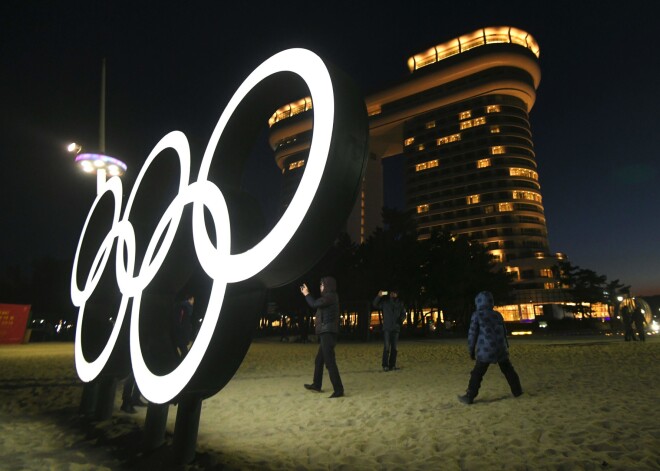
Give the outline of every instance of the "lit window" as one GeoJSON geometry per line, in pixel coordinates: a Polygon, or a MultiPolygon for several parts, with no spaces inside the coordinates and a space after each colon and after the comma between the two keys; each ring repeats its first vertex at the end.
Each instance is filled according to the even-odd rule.
{"type": "Polygon", "coordinates": [[[546,282],[545,284],[544,282],[544,289],[554,289],[555,287],[555,283],[550,282],[546,282]]]}
{"type": "Polygon", "coordinates": [[[460,113],[459,114],[459,120],[462,120],[467,119],[471,117],[471,111],[467,110],[469,111],[464,111],[460,113]]]}
{"type": "Polygon", "coordinates": [[[484,213],[488,214],[493,213],[495,208],[491,205],[490,205],[483,207],[483,209],[484,213]]]}
{"type": "Polygon", "coordinates": [[[519,176],[526,177],[531,179],[538,180],[538,173],[530,169],[520,168],[510,168],[510,175],[513,176],[519,176]]]}
{"type": "Polygon", "coordinates": [[[425,145],[423,144],[419,144],[421,145],[417,146],[417,150],[419,151],[423,151],[425,149],[425,145]]]}
{"type": "Polygon", "coordinates": [[[415,139],[414,137],[411,137],[404,140],[404,146],[408,146],[414,143],[415,139]]]}
{"type": "Polygon", "coordinates": [[[373,108],[368,111],[368,116],[373,116],[377,115],[381,113],[381,108],[382,107],[378,106],[374,108],[373,108]]]}
{"type": "Polygon", "coordinates": [[[434,160],[418,164],[414,167],[417,172],[436,167],[438,167],[439,163],[440,162],[436,159],[434,160]]]}
{"type": "Polygon", "coordinates": [[[513,211],[513,207],[512,203],[500,203],[499,202],[498,207],[499,212],[506,212],[513,211]]]}
{"type": "Polygon", "coordinates": [[[539,202],[541,202],[541,195],[537,193],[529,191],[513,191],[513,198],[516,199],[524,199],[539,202]]]}
{"type": "Polygon", "coordinates": [[[427,122],[425,126],[427,130],[428,129],[435,128],[436,124],[435,121],[429,121],[431,122],[427,122]]]}
{"type": "Polygon", "coordinates": [[[459,126],[461,130],[485,124],[486,120],[485,117],[481,117],[470,120],[468,120],[461,122],[459,126]]]}
{"type": "Polygon", "coordinates": [[[477,168],[485,168],[491,166],[491,159],[489,158],[485,158],[477,161],[477,168]]]}
{"type": "Polygon", "coordinates": [[[552,278],[553,276],[553,274],[552,269],[548,268],[545,268],[540,270],[540,276],[543,277],[548,278],[552,278]]]}
{"type": "Polygon", "coordinates": [[[467,203],[468,204],[474,204],[479,203],[480,199],[480,195],[471,195],[466,197],[467,203]]]}
{"type": "Polygon", "coordinates": [[[496,133],[500,133],[500,127],[498,126],[492,126],[490,132],[494,134],[496,133]]]}
{"type": "Polygon", "coordinates": [[[429,208],[429,205],[427,204],[417,205],[417,212],[418,214],[426,212],[428,212],[429,208]]]}
{"type": "Polygon", "coordinates": [[[486,107],[486,112],[489,113],[493,113],[500,112],[501,110],[500,105],[490,105],[486,107]]]}
{"type": "Polygon", "coordinates": [[[520,272],[518,267],[506,267],[505,269],[508,274],[513,275],[514,280],[520,280],[520,272]]]}
{"type": "Polygon", "coordinates": [[[447,144],[453,142],[460,141],[461,137],[461,133],[456,133],[458,134],[454,134],[437,139],[437,145],[439,146],[445,144],[447,144]]]}
{"type": "Polygon", "coordinates": [[[492,147],[491,148],[491,154],[495,155],[498,154],[502,154],[506,152],[506,150],[504,146],[494,146],[492,147]]]}
{"type": "Polygon", "coordinates": [[[289,169],[290,171],[300,167],[304,166],[305,162],[304,160],[298,160],[300,161],[290,163],[289,165],[289,169]]]}
{"type": "Polygon", "coordinates": [[[495,251],[490,253],[491,257],[494,262],[501,263],[502,261],[502,253],[499,251],[495,251]]]}

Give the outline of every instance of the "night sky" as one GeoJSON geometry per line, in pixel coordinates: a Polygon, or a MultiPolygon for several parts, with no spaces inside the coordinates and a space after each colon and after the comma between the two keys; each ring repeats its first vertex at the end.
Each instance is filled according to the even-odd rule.
{"type": "MultiPolygon", "coordinates": [[[[71,141],[81,142],[87,152],[96,149],[99,139],[99,102],[102,58],[107,60],[106,152],[129,164],[124,186],[126,195],[144,160],[161,137],[175,129],[187,134],[193,157],[193,179],[213,128],[232,94],[253,69],[273,54],[290,47],[309,48],[353,77],[366,96],[408,75],[406,59],[417,52],[485,26],[511,25],[531,33],[540,44],[542,77],[536,103],[530,116],[552,252],[565,252],[572,263],[631,285],[635,295],[660,294],[660,250],[658,246],[660,189],[657,157],[660,132],[658,75],[660,68],[653,1],[555,1],[538,8],[540,2],[442,1],[224,2],[58,2],[9,0],[0,4],[0,218],[0,273],[13,264],[28,268],[32,259],[41,257],[72,258],[83,223],[95,195],[95,179],[78,171],[64,147],[71,141]]],[[[266,208],[276,200],[277,170],[272,160],[256,161],[246,186],[261,191],[266,208]]],[[[397,162],[386,163],[386,205],[402,205],[401,183],[392,178],[397,162]]],[[[283,89],[282,104],[299,97],[283,89]]]]}

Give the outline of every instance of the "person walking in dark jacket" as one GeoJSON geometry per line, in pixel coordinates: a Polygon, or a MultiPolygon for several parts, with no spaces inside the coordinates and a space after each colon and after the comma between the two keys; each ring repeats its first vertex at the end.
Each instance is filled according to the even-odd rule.
{"type": "Polygon", "coordinates": [[[320,338],[320,345],[316,356],[313,383],[303,385],[307,390],[322,392],[323,367],[327,368],[334,391],[330,398],[336,398],[344,396],[344,389],[335,359],[335,347],[339,330],[339,304],[335,279],[331,277],[323,277],[320,286],[321,298],[315,299],[310,295],[307,285],[303,284],[300,289],[310,307],[316,308],[315,321],[315,334],[320,338]]]}
{"type": "MultiPolygon", "coordinates": [[[[645,342],[645,327],[647,324],[644,314],[638,304],[634,310],[632,314],[632,319],[631,324],[634,323],[636,331],[640,341],[645,342]]],[[[634,339],[634,333],[633,336],[634,339]]]]}
{"type": "Polygon", "coordinates": [[[634,341],[636,340],[633,328],[633,322],[632,309],[628,306],[624,306],[621,310],[621,315],[624,328],[624,341],[634,341]]]}
{"type": "Polygon", "coordinates": [[[523,393],[519,378],[509,358],[508,344],[503,316],[498,312],[493,310],[494,302],[492,294],[486,290],[478,294],[475,299],[476,311],[472,314],[468,337],[468,347],[471,359],[477,360],[471,374],[466,394],[458,397],[460,401],[466,404],[472,404],[478,394],[483,377],[491,364],[497,363],[508,383],[515,398],[523,393]]]}
{"type": "Polygon", "coordinates": [[[383,323],[382,328],[384,345],[382,359],[382,365],[383,371],[389,371],[397,369],[396,365],[398,340],[401,324],[405,318],[405,310],[403,304],[398,297],[398,291],[392,290],[388,292],[380,290],[372,303],[375,308],[382,310],[383,316],[383,323]]]}

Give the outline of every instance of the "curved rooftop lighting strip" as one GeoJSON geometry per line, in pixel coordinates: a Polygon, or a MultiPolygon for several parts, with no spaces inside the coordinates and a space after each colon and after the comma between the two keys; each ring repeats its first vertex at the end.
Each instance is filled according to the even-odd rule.
{"type": "Polygon", "coordinates": [[[280,121],[312,109],[313,105],[311,97],[307,97],[280,107],[271,117],[268,122],[270,127],[280,121]]]}
{"type": "Polygon", "coordinates": [[[452,56],[483,45],[501,43],[517,44],[527,48],[538,58],[540,57],[540,49],[538,44],[534,38],[528,33],[520,29],[511,27],[486,27],[467,34],[438,45],[428,50],[415,55],[408,59],[408,67],[411,73],[421,68],[452,56]]]}

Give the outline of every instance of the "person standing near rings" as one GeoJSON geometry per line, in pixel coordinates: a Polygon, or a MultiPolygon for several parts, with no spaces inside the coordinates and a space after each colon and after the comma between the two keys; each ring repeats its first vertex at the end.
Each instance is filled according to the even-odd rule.
{"type": "Polygon", "coordinates": [[[385,372],[397,369],[396,364],[398,339],[400,331],[400,327],[405,317],[405,310],[403,304],[398,297],[398,291],[394,289],[389,291],[379,291],[373,302],[373,306],[377,309],[381,309],[383,314],[382,330],[384,346],[382,358],[382,367],[385,372]]]}
{"type": "Polygon", "coordinates": [[[315,320],[315,334],[319,337],[320,345],[316,356],[313,383],[303,385],[307,390],[322,392],[323,367],[327,368],[334,391],[330,398],[336,398],[344,396],[344,389],[336,362],[335,351],[339,329],[339,305],[336,281],[333,277],[326,276],[321,279],[320,290],[321,296],[317,299],[311,296],[306,284],[300,285],[300,290],[309,306],[316,309],[315,320]]]}

